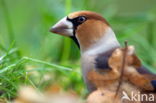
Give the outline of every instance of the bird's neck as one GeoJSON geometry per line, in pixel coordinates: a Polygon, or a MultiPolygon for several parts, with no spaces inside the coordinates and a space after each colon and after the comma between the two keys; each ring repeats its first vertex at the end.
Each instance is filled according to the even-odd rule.
{"type": "Polygon", "coordinates": [[[102,38],[101,38],[93,45],[86,50],[82,51],[84,50],[81,50],[81,55],[97,55],[103,53],[104,53],[113,49],[120,47],[120,45],[112,29],[110,28],[109,27],[102,38]]]}

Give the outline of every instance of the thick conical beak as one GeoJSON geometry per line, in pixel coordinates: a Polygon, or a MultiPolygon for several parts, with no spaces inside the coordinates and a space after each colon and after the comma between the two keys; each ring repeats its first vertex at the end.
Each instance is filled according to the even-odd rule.
{"type": "Polygon", "coordinates": [[[57,23],[50,29],[50,32],[63,35],[66,36],[73,36],[73,26],[71,22],[67,20],[67,17],[65,17],[62,19],[57,23]]]}

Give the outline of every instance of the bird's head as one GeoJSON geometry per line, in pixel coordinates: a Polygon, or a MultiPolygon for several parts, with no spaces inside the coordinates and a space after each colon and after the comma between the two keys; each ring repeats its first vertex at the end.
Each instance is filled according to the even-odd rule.
{"type": "MultiPolygon", "coordinates": [[[[109,25],[103,17],[98,14],[94,12],[86,11],[79,11],[70,14],[62,19],[51,28],[50,31],[54,33],[62,35],[71,37],[77,44],[77,45],[81,47],[79,48],[83,51],[85,51],[92,47],[92,46],[96,44],[106,35],[110,28],[109,25]]],[[[107,37],[109,37],[108,34],[107,37]]],[[[106,38],[105,40],[107,40],[106,38]]],[[[104,43],[103,45],[105,45],[104,43]]]]}

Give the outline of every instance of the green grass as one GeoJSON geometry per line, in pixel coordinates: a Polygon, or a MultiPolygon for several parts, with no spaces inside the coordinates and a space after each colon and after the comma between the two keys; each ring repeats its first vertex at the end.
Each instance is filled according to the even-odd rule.
{"type": "Polygon", "coordinates": [[[79,71],[77,66],[75,66],[75,70],[65,67],[67,66],[62,66],[54,64],[44,61],[32,58],[27,57],[23,57],[18,60],[16,60],[16,55],[17,49],[11,49],[8,53],[1,57],[0,64],[1,62],[0,69],[0,89],[2,94],[1,97],[4,97],[10,99],[14,98],[17,94],[16,93],[18,89],[21,85],[30,85],[37,89],[45,89],[48,85],[57,83],[61,85],[60,86],[64,87],[64,89],[68,89],[68,88],[77,90],[77,93],[81,93],[81,92],[83,88],[81,79],[81,75],[79,71]],[[46,76],[49,76],[48,80],[47,78],[46,80],[46,76]],[[70,84],[74,84],[75,85],[70,85],[70,84]],[[59,81],[62,80],[64,81],[59,81]],[[76,76],[76,80],[75,78],[76,76]]]}
{"type": "Polygon", "coordinates": [[[148,66],[151,71],[156,72],[156,18],[156,9],[154,1],[147,2],[143,0],[139,8],[134,5],[127,5],[128,8],[124,7],[124,10],[122,6],[127,4],[118,3],[112,0],[99,0],[98,2],[95,0],[43,0],[11,0],[0,0],[0,98],[4,98],[11,99],[16,97],[18,88],[22,85],[30,85],[37,89],[41,90],[45,89],[49,85],[54,84],[58,84],[66,90],[72,89],[78,93],[79,95],[84,96],[86,92],[86,90],[82,80],[80,66],[80,54],[79,50],[75,44],[68,38],[53,34],[49,32],[49,28],[60,19],[70,12],[85,9],[95,11],[101,13],[109,22],[117,35],[117,36],[122,45],[126,39],[131,45],[135,45],[137,53],[142,60],[144,65],[148,66]]]}

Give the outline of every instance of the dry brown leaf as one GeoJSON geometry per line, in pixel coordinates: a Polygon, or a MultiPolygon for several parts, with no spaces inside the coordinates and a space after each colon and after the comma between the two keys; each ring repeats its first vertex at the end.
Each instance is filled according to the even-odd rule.
{"type": "Polygon", "coordinates": [[[121,99],[118,97],[115,98],[115,93],[107,90],[101,89],[99,89],[95,91],[90,94],[87,99],[87,103],[121,103],[121,99]]]}
{"type": "MultiPolygon", "coordinates": [[[[88,79],[98,88],[102,88],[108,89],[108,86],[113,85],[116,87],[116,82],[118,82],[120,78],[122,65],[123,62],[124,52],[125,49],[123,48],[117,48],[112,54],[108,61],[108,62],[110,69],[109,71],[101,71],[99,72],[93,69],[88,73],[88,79]]],[[[137,70],[137,68],[141,67],[141,63],[139,59],[135,54],[135,50],[133,46],[128,46],[126,55],[127,54],[125,58],[125,65],[123,78],[126,78],[123,80],[126,80],[133,84],[134,88],[135,86],[140,88],[140,92],[143,88],[143,90],[152,90],[154,89],[151,84],[149,79],[144,76],[145,75],[140,74],[137,70]]]]}
{"type": "Polygon", "coordinates": [[[59,91],[57,86],[51,86],[49,90],[50,90],[49,92],[45,91],[47,92],[40,92],[31,87],[23,87],[20,89],[18,94],[20,95],[12,102],[15,103],[83,103],[81,102],[80,102],[80,98],[78,96],[74,95],[69,92],[64,92],[60,91],[62,92],[59,91]]]}

